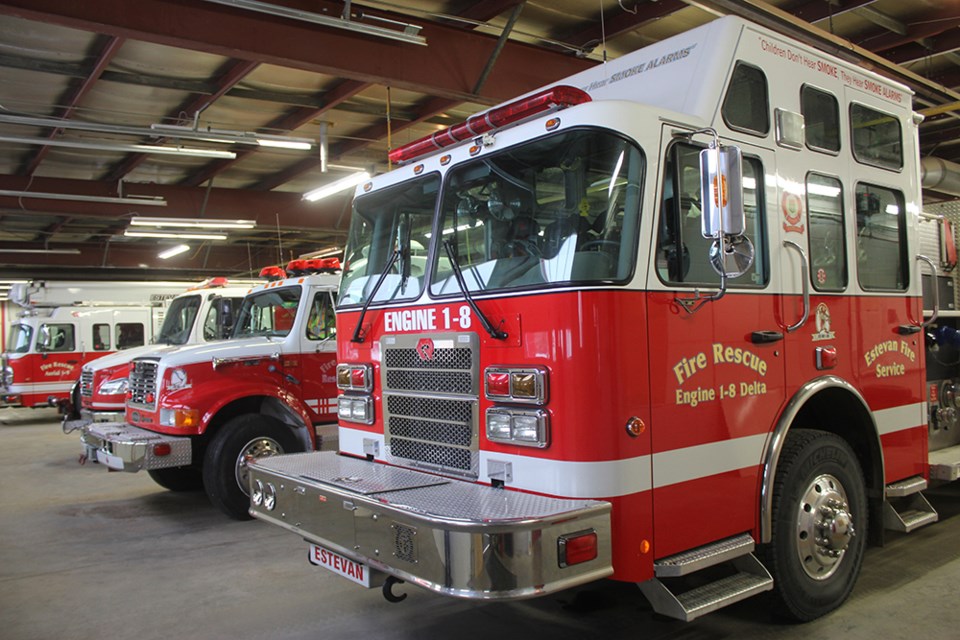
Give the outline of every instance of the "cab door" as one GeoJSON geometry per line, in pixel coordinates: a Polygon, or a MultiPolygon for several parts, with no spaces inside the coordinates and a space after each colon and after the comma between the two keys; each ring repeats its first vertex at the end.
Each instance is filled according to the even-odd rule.
{"type": "Polygon", "coordinates": [[[44,322],[39,325],[36,347],[39,357],[34,359],[35,367],[33,373],[33,391],[40,403],[44,403],[49,396],[64,398],[69,392],[72,385],[79,377],[82,364],[82,355],[79,351],[78,324],[73,322],[44,322]]]}
{"type": "Polygon", "coordinates": [[[315,423],[336,422],[336,404],[337,398],[336,375],[336,326],[332,291],[324,290],[317,290],[312,293],[305,329],[300,337],[301,388],[304,400],[311,412],[315,423]]]}
{"type": "Polygon", "coordinates": [[[779,283],[770,271],[770,231],[767,227],[765,175],[775,170],[772,152],[742,145],[746,233],[756,257],[742,275],[727,278],[725,293],[720,297],[720,276],[710,262],[712,241],[701,234],[700,151],[704,147],[699,136],[691,140],[689,133],[665,126],[662,137],[661,183],[653,236],[653,265],[648,282],[648,328],[650,361],[654,507],[654,558],[660,558],[723,538],[756,530],[763,453],[769,432],[782,406],[785,373],[780,316],[779,283]]]}

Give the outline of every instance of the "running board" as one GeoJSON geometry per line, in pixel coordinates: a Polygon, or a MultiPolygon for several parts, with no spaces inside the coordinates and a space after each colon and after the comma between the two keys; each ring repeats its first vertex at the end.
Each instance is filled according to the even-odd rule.
{"type": "Polygon", "coordinates": [[[886,529],[902,532],[909,533],[918,528],[938,521],[938,513],[920,492],[927,487],[927,482],[920,476],[906,479],[886,486],[886,499],[884,503],[884,525],[886,529]]]}
{"type": "Polygon", "coordinates": [[[768,571],[753,554],[754,544],[751,536],[744,534],[657,561],[654,566],[656,577],[638,585],[656,613],[684,621],[688,621],[773,588],[773,580],[768,571]],[[732,567],[732,572],[711,582],[680,592],[673,592],[660,578],[673,578],[688,575],[707,568],[720,565],[726,563],[732,567]]]}

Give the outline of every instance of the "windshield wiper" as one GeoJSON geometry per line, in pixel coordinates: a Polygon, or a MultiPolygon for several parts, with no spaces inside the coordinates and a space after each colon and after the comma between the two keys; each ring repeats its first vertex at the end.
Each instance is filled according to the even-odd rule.
{"type": "MultiPolygon", "coordinates": [[[[464,280],[463,275],[452,244],[450,240],[444,240],[443,245],[451,264],[456,281],[467,302],[478,318],[483,327],[493,339],[504,340],[508,337],[508,333],[494,327],[488,318],[481,311],[471,296],[464,280]]],[[[501,326],[504,320],[501,320],[501,326]]]]}
{"type": "Polygon", "coordinates": [[[399,250],[395,248],[387,262],[377,281],[369,295],[362,309],[350,342],[362,343],[364,338],[361,334],[362,323],[369,306],[375,297],[378,291],[381,286],[400,255],[399,250]]]}

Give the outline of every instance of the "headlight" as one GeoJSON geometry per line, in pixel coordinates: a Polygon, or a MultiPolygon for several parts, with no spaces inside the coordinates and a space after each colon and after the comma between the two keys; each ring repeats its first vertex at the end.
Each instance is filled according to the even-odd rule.
{"type": "Polygon", "coordinates": [[[486,430],[488,439],[492,441],[541,448],[546,448],[550,441],[549,416],[545,410],[534,410],[500,407],[488,409],[486,416],[486,430]]]}
{"type": "Polygon", "coordinates": [[[128,378],[115,378],[117,379],[108,380],[99,387],[98,392],[101,395],[117,395],[126,393],[128,386],[128,378]]]}

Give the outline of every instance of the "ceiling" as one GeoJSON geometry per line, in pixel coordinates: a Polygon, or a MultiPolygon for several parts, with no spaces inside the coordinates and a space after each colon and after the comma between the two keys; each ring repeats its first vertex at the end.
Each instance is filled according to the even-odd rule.
{"type": "MultiPolygon", "coordinates": [[[[0,0],[0,278],[72,278],[149,279],[256,274],[261,267],[310,253],[335,253],[343,244],[350,211],[349,191],[314,203],[303,201],[302,193],[360,170],[387,171],[387,151],[536,87],[730,13],[738,13],[909,84],[916,93],[914,108],[928,115],[920,129],[921,154],[960,163],[960,0],[526,0],[407,0],[352,2],[316,0],[99,0],[90,3],[55,0],[0,0]],[[187,241],[191,250],[164,261],[156,255],[178,241],[124,237],[131,218],[135,216],[255,220],[256,228],[230,231],[226,240],[187,241]],[[308,138],[318,143],[306,152],[190,139],[150,129],[157,124],[308,138]],[[210,158],[118,149],[119,144],[186,147],[235,153],[235,159],[210,158]],[[426,46],[345,28],[412,31],[426,46]],[[127,200],[122,202],[28,197],[24,192],[127,200]],[[142,201],[140,197],[163,198],[164,207],[142,201]],[[292,17],[262,11],[292,8],[292,17]]],[[[946,199],[945,195],[927,191],[925,200],[946,199]]]]}

